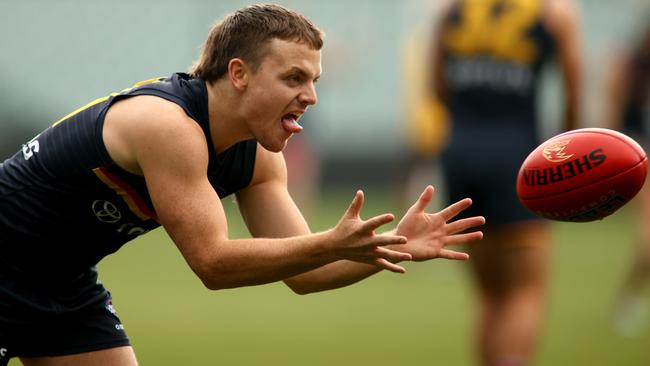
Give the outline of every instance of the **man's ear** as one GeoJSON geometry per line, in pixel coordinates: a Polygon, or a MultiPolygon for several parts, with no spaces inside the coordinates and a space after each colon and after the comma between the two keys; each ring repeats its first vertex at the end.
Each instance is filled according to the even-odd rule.
{"type": "Polygon", "coordinates": [[[249,79],[249,74],[250,70],[244,61],[238,58],[234,58],[229,61],[228,67],[228,75],[229,79],[234,87],[239,90],[243,90],[247,87],[249,79]]]}

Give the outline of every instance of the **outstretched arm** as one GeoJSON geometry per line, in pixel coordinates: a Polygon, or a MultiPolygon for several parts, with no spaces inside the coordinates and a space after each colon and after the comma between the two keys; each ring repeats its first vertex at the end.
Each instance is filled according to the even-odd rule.
{"type": "MultiPolygon", "coordinates": [[[[394,263],[410,259],[410,255],[405,253],[388,251],[392,259],[381,253],[387,248],[375,247],[372,251],[362,248],[351,252],[347,259],[338,260],[320,267],[316,269],[285,278],[283,282],[295,292],[301,294],[329,290],[346,286],[357,282],[384,269],[399,273],[405,272],[404,268],[394,263]],[[401,257],[392,254],[405,255],[401,257]]],[[[267,237],[288,237],[309,232],[309,228],[284,187],[279,185],[273,188],[254,187],[257,193],[248,191],[244,194],[240,194],[239,205],[249,229],[254,236],[267,237]],[[262,197],[277,204],[267,206],[273,211],[267,212],[255,203],[260,201],[255,197],[262,197]]],[[[358,222],[364,222],[360,215],[364,200],[363,191],[357,191],[349,208],[339,223],[339,226],[357,225],[358,222]]],[[[392,214],[384,220],[392,221],[392,214]]],[[[378,219],[373,218],[365,222],[378,219]]]]}
{"type": "Polygon", "coordinates": [[[356,214],[360,205],[358,198],[339,224],[329,230],[313,234],[304,229],[296,230],[291,220],[300,215],[290,208],[292,203],[276,193],[278,185],[277,179],[258,179],[258,165],[274,172],[273,160],[265,161],[263,155],[256,165],[256,172],[249,193],[256,201],[247,200],[247,222],[254,227],[266,227],[265,220],[294,228],[288,235],[274,235],[260,231],[259,238],[234,240],[229,238],[226,216],[218,196],[207,179],[208,147],[202,130],[194,121],[188,118],[180,107],[156,97],[140,96],[118,102],[108,111],[103,132],[109,153],[118,164],[133,173],[143,175],[159,220],[193,270],[209,289],[219,289],[255,285],[278,281],[341,259],[359,260],[391,270],[400,270],[390,262],[410,259],[410,255],[383,248],[384,245],[405,243],[406,239],[398,236],[375,235],[374,230],[393,219],[390,213],[361,221],[356,214]],[[258,209],[265,217],[252,215],[258,209]]]}
{"type": "MultiPolygon", "coordinates": [[[[424,261],[437,258],[464,260],[469,258],[468,254],[446,249],[447,246],[479,240],[483,237],[482,231],[464,232],[486,223],[483,217],[473,217],[455,221],[451,221],[454,217],[471,205],[471,199],[465,199],[451,205],[436,213],[426,213],[425,209],[431,201],[434,190],[432,186],[427,186],[416,202],[409,209],[398,225],[397,229],[385,234],[390,235],[394,234],[406,236],[408,240],[406,244],[397,246],[389,246],[392,249],[410,254],[413,261],[424,261]]],[[[363,266],[358,263],[343,261],[339,261],[290,279],[286,281],[294,290],[298,290],[302,293],[318,291],[345,286],[359,281],[380,271],[378,267],[363,266]]]]}
{"type": "MultiPolygon", "coordinates": [[[[466,199],[450,206],[437,213],[431,214],[424,212],[433,195],[433,189],[430,185],[424,191],[420,197],[403,218],[398,226],[397,231],[408,238],[407,244],[402,244],[389,248],[394,250],[410,254],[414,260],[420,261],[437,258],[461,259],[468,259],[467,254],[448,250],[445,246],[476,240],[482,238],[482,232],[460,233],[466,230],[482,225],[486,221],[481,217],[477,217],[448,222],[471,204],[471,200],[466,199]]],[[[296,292],[302,294],[339,288],[355,283],[381,271],[381,267],[346,260],[340,260],[310,271],[285,279],[285,283],[296,292]]],[[[281,231],[288,231],[289,227],[282,225],[275,225],[268,221],[265,232],[271,232],[277,235],[281,231]]],[[[308,230],[306,226],[295,224],[293,230],[308,230]]],[[[275,194],[283,195],[286,190],[278,189],[275,194]]],[[[354,209],[354,216],[358,216],[361,207],[354,209]]],[[[358,191],[356,197],[363,197],[358,191]]],[[[302,220],[293,220],[294,224],[302,220]]],[[[289,214],[293,209],[284,213],[289,214]]]]}

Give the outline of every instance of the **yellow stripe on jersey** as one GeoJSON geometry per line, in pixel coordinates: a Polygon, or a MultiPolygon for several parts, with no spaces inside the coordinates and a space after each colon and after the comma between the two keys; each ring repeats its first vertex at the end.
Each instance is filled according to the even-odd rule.
{"type": "Polygon", "coordinates": [[[85,105],[75,110],[52,124],[52,128],[67,119],[83,111],[84,110],[104,101],[105,101],[111,97],[116,95],[119,93],[112,93],[110,95],[96,99],[85,105]]]}
{"type": "Polygon", "coordinates": [[[140,81],[134,84],[132,88],[130,88],[130,89],[144,85],[161,81],[165,79],[164,77],[158,77],[149,79],[141,81],[140,81]]]}
{"type": "Polygon", "coordinates": [[[83,111],[84,110],[109,99],[110,98],[123,93],[126,93],[137,87],[148,84],[164,80],[164,77],[157,77],[137,82],[131,87],[124,89],[119,93],[112,93],[107,96],[102,97],[98,98],[68,114],[51,125],[53,127],[67,119],[83,111]]]}

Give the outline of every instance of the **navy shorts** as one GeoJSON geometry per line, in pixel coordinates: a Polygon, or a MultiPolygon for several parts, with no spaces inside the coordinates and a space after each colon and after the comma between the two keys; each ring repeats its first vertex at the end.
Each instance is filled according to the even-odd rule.
{"type": "Polygon", "coordinates": [[[37,280],[17,276],[6,269],[0,268],[0,365],[6,365],[11,357],[39,357],[68,355],[130,345],[129,341],[124,331],[122,324],[113,307],[111,295],[97,279],[97,273],[94,267],[73,279],[65,281],[37,280]]]}
{"type": "Polygon", "coordinates": [[[472,206],[461,213],[458,217],[482,216],[486,217],[486,225],[493,227],[511,224],[521,221],[539,218],[526,209],[519,200],[516,193],[516,181],[519,169],[525,158],[537,145],[527,137],[523,138],[513,133],[509,136],[505,133],[490,133],[483,130],[472,136],[468,133],[463,134],[463,142],[451,143],[443,154],[442,158],[446,187],[449,203],[453,203],[464,198],[471,198],[473,202],[472,206]]]}

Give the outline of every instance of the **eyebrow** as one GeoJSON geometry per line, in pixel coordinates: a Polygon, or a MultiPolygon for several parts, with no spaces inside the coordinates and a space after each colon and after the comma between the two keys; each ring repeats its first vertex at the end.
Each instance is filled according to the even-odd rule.
{"type": "MultiPolygon", "coordinates": [[[[288,75],[292,73],[297,73],[306,78],[310,78],[309,77],[308,73],[303,70],[303,69],[296,66],[294,66],[285,74],[288,75]]],[[[319,80],[321,75],[318,75],[312,79],[314,80],[312,81],[316,82],[319,80]]]]}

